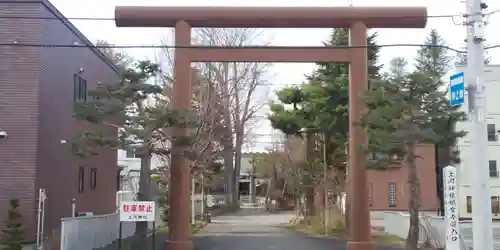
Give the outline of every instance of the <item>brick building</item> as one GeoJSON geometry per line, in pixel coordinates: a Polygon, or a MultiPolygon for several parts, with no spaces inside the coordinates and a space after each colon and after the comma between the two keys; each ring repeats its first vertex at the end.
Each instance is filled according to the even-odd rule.
{"type": "MultiPolygon", "coordinates": [[[[373,210],[408,211],[409,187],[407,182],[408,178],[408,168],[405,166],[396,166],[383,171],[369,170],[367,174],[371,208],[373,210]]],[[[420,183],[420,207],[421,211],[438,211],[439,203],[436,180],[437,176],[436,169],[435,145],[420,145],[417,149],[416,153],[420,156],[417,160],[417,167],[420,183]]]]}
{"type": "MultiPolygon", "coordinates": [[[[28,240],[35,240],[37,213],[37,193],[40,188],[46,188],[48,197],[45,208],[45,232],[59,228],[61,217],[71,217],[71,199],[76,199],[76,212],[92,212],[96,214],[111,213],[115,211],[115,198],[117,187],[117,152],[113,150],[102,151],[98,156],[83,161],[71,153],[71,139],[79,130],[88,129],[88,125],[74,120],[72,116],[74,103],[76,99],[85,99],[87,90],[93,88],[97,82],[108,82],[117,78],[117,68],[99,50],[90,47],[78,48],[62,48],[38,46],[18,46],[33,44],[56,45],[91,45],[92,43],[80,32],[47,0],[19,1],[0,1],[0,14],[3,18],[0,23],[0,64],[0,130],[5,131],[7,138],[0,139],[0,228],[4,222],[10,197],[20,199],[25,228],[28,240]],[[6,44],[18,44],[10,47],[6,44]]],[[[100,128],[114,137],[116,129],[111,127],[100,128]]]]}

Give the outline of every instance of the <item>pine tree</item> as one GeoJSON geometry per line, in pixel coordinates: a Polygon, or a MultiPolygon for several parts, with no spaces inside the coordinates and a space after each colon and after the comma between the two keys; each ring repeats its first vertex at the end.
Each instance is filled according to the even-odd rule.
{"type": "MultiPolygon", "coordinates": [[[[170,139],[167,130],[172,127],[181,126],[193,127],[193,120],[186,110],[173,110],[168,104],[168,99],[164,94],[164,86],[157,85],[153,80],[160,72],[159,66],[149,61],[138,61],[134,68],[130,68],[122,72],[119,80],[115,82],[101,83],[94,89],[88,91],[89,97],[76,103],[75,110],[76,119],[97,125],[120,127],[120,134],[118,138],[109,136],[98,129],[93,129],[76,135],[72,143],[74,151],[77,155],[85,158],[97,154],[98,150],[103,148],[120,149],[134,152],[140,159],[141,165],[140,169],[139,188],[137,195],[138,201],[146,201],[151,200],[150,195],[151,176],[150,178],[151,157],[156,156],[162,157],[170,155],[170,149],[165,143],[168,139],[173,143],[180,144],[187,147],[191,145],[191,136],[178,137],[170,139]],[[153,106],[148,104],[154,102],[153,106]]],[[[139,242],[146,242],[147,222],[136,222],[136,229],[135,234],[139,242]]],[[[186,151],[185,155],[192,155],[197,153],[186,151]]]]}
{"type": "Polygon", "coordinates": [[[419,232],[419,198],[420,186],[416,161],[418,157],[416,147],[422,143],[433,143],[441,139],[432,126],[431,119],[447,115],[445,110],[441,109],[445,93],[439,91],[439,85],[429,79],[429,75],[419,72],[415,72],[399,78],[393,77],[386,81],[374,82],[376,88],[367,93],[367,104],[370,108],[366,115],[362,118],[362,123],[367,130],[370,140],[368,151],[373,152],[376,157],[372,158],[372,165],[384,170],[394,164],[400,164],[402,160],[408,169],[409,198],[410,224],[407,241],[406,250],[416,250],[419,232]]]}
{"type": "Polygon", "coordinates": [[[2,235],[2,240],[3,250],[22,250],[22,241],[24,240],[21,219],[22,221],[22,217],[19,210],[20,208],[20,204],[18,199],[11,199],[9,202],[10,207],[9,207],[7,219],[6,224],[6,228],[2,230],[3,234],[2,235]]]}
{"type": "MultiPolygon", "coordinates": [[[[442,140],[436,142],[437,158],[437,167],[441,169],[446,166],[460,163],[459,151],[454,147],[457,139],[465,135],[465,131],[455,131],[456,123],[462,121],[466,121],[466,114],[460,111],[460,105],[452,106],[444,100],[442,109],[448,110],[448,116],[438,117],[433,121],[433,126],[438,134],[444,135],[442,140]]],[[[416,67],[419,71],[428,73],[436,81],[440,83],[442,87],[446,88],[447,83],[441,82],[452,66],[452,57],[450,57],[444,39],[439,35],[437,31],[432,30],[426,40],[425,44],[430,46],[419,49],[417,53],[416,67]]],[[[443,214],[443,206],[444,198],[440,199],[441,214],[443,214]]],[[[462,59],[466,59],[466,54],[460,54],[463,55],[462,59]]]]}
{"type": "MultiPolygon", "coordinates": [[[[348,109],[349,69],[348,64],[336,62],[316,63],[317,69],[307,77],[307,82],[295,88],[287,88],[277,91],[279,102],[271,104],[270,108],[272,113],[269,118],[273,127],[288,135],[298,135],[301,128],[312,128],[323,135],[315,137],[317,144],[324,145],[322,141],[326,141],[328,166],[333,166],[332,170],[345,174],[345,165],[346,157],[345,152],[348,128],[348,109]],[[287,109],[285,105],[293,105],[294,109],[287,109]]],[[[378,64],[379,54],[379,47],[373,46],[368,49],[369,76],[372,80],[381,78],[379,71],[382,66],[378,64]]],[[[348,45],[348,29],[334,29],[328,41],[324,42],[325,46],[343,46],[348,45]]],[[[308,171],[313,180],[315,184],[321,184],[324,171],[320,164],[313,164],[321,161],[321,152],[316,152],[314,156],[319,157],[304,165],[312,165],[308,171]]],[[[367,41],[368,45],[376,45],[377,32],[368,37],[367,41]]],[[[340,174],[338,182],[344,183],[344,175],[340,174]]],[[[331,182],[337,183],[337,179],[331,182]]]]}
{"type": "Polygon", "coordinates": [[[466,114],[459,112],[457,107],[450,107],[447,91],[442,91],[443,83],[440,79],[449,71],[451,59],[444,48],[444,41],[435,30],[432,30],[425,42],[426,46],[418,51],[416,59],[416,72],[406,73],[406,61],[401,58],[392,59],[392,74],[385,81],[377,81],[374,88],[367,93],[366,98],[369,111],[362,119],[371,140],[366,151],[375,153],[382,157],[372,159],[372,165],[384,169],[394,164],[401,164],[401,160],[408,169],[409,198],[410,226],[408,233],[406,250],[416,250],[417,246],[420,227],[419,216],[419,208],[420,186],[416,161],[418,157],[416,148],[421,144],[426,143],[435,144],[444,143],[448,146],[452,145],[456,139],[464,136],[464,131],[455,131],[451,128],[442,126],[443,121],[452,121],[464,119],[466,114]]]}
{"type": "MultiPolygon", "coordinates": [[[[437,31],[432,29],[425,43],[427,46],[422,48],[417,52],[416,63],[416,69],[421,72],[425,73],[432,77],[434,81],[438,82],[442,87],[446,87],[447,83],[441,81],[452,67],[452,61],[453,57],[449,56],[448,50],[446,48],[446,43],[443,38],[439,35],[437,31]]],[[[456,164],[460,162],[458,151],[453,149],[457,139],[464,136],[464,131],[455,131],[455,126],[457,122],[464,121],[466,120],[466,114],[460,111],[460,105],[452,106],[444,100],[442,109],[448,110],[448,116],[437,118],[433,121],[436,131],[440,134],[446,134],[444,138],[448,138],[450,139],[438,141],[437,145],[440,159],[439,160],[440,167],[444,167],[448,165],[456,164]]]]}

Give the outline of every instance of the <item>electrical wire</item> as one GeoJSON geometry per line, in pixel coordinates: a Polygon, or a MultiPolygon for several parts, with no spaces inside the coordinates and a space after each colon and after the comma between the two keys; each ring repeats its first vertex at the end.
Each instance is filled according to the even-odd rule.
{"type": "MultiPolygon", "coordinates": [[[[164,45],[98,45],[76,44],[42,44],[22,43],[15,41],[12,43],[0,43],[0,46],[23,47],[37,47],[60,48],[82,48],[123,49],[134,49],[157,48],[169,49],[184,48],[195,48],[208,49],[212,48],[233,49],[243,48],[248,49],[260,49],[264,48],[277,49],[286,49],[295,48],[302,49],[313,48],[310,46],[242,46],[206,46],[198,45],[186,46],[164,45]]],[[[325,46],[325,48],[332,49],[344,49],[367,48],[377,48],[400,47],[434,47],[447,49],[459,53],[466,53],[466,51],[453,48],[448,46],[438,45],[416,44],[385,44],[381,45],[352,46],[325,46]]],[[[485,48],[486,49],[499,47],[500,45],[496,45],[485,48]]]]}
{"type": "MultiPolygon", "coordinates": [[[[170,45],[92,45],[94,46],[83,44],[35,44],[21,43],[15,40],[12,44],[8,43],[0,43],[0,46],[34,47],[66,48],[118,48],[125,49],[156,48],[170,49],[181,48],[207,48],[207,46],[194,46],[186,47],[170,45]]],[[[12,19],[35,20],[56,20],[60,21],[65,20],[98,21],[114,21],[116,18],[96,17],[68,17],[70,18],[62,17],[49,17],[35,16],[37,17],[28,16],[2,15],[0,19],[12,19]]],[[[421,44],[387,44],[385,45],[363,46],[341,46],[329,47],[332,48],[344,49],[357,48],[373,48],[396,47],[440,47],[459,53],[466,53],[466,51],[457,49],[447,46],[432,46],[421,44]]],[[[445,15],[428,15],[427,18],[451,18],[453,22],[455,17],[463,17],[463,14],[449,14],[445,15]]],[[[408,16],[406,17],[401,17],[393,18],[398,20],[420,18],[422,17],[408,16]]],[[[290,48],[283,46],[269,46],[276,49],[283,48],[290,48]]],[[[500,11],[493,11],[486,14],[488,16],[498,13],[500,11]]],[[[245,48],[261,48],[261,46],[246,46],[245,48]]],[[[233,47],[225,46],[221,48],[231,49],[232,48],[241,48],[243,47],[233,47]]],[[[500,47],[496,45],[485,48],[486,49],[490,49],[500,47]]],[[[385,19],[390,18],[392,17],[386,17],[385,19]]]]}
{"type": "MultiPolygon", "coordinates": [[[[39,16],[31,17],[33,16],[28,16],[2,15],[4,16],[0,16],[0,19],[12,19],[35,20],[69,20],[92,21],[114,21],[115,19],[116,18],[108,17],[67,17],[69,18],[63,17],[65,18],[57,17],[45,17],[39,16]]],[[[461,16],[460,14],[451,14],[453,15],[447,14],[449,15],[428,15],[427,18],[451,18],[461,16]]],[[[384,17],[384,20],[393,19],[397,20],[406,19],[420,19],[423,17],[411,16],[404,16],[402,17],[384,17]]],[[[373,18],[376,19],[380,19],[378,18],[373,18]]]]}

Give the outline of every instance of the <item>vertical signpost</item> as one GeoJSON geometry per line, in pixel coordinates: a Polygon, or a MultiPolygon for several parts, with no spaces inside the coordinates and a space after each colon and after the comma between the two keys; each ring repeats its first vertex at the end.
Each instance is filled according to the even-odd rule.
{"type": "Polygon", "coordinates": [[[38,202],[38,207],[37,214],[38,212],[37,219],[37,234],[36,245],[36,249],[43,249],[44,233],[44,217],[45,213],[44,212],[45,208],[45,204],[47,197],[46,189],[39,189],[38,202]]]}
{"type": "Polygon", "coordinates": [[[153,250],[155,249],[155,241],[156,227],[155,223],[156,215],[155,210],[156,206],[154,201],[123,201],[120,205],[120,214],[118,246],[118,250],[122,250],[122,224],[125,222],[153,222],[152,237],[152,244],[153,250]]]}
{"type": "Polygon", "coordinates": [[[465,89],[464,78],[464,74],[465,73],[461,72],[450,76],[449,93],[450,91],[450,104],[454,106],[455,105],[459,105],[464,103],[465,97],[464,99],[465,89]]]}
{"type": "Polygon", "coordinates": [[[458,200],[457,193],[458,189],[457,180],[457,172],[455,167],[451,166],[448,166],[443,169],[443,180],[445,212],[446,222],[446,250],[460,250],[459,220],[458,207],[458,200]]]}

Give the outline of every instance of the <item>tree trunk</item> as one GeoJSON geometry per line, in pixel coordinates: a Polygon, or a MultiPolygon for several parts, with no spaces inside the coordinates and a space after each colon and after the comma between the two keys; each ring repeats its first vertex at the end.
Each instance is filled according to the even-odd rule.
{"type": "Polygon", "coordinates": [[[225,189],[225,203],[229,205],[234,203],[233,197],[234,189],[234,175],[234,155],[233,132],[233,124],[231,110],[231,101],[229,69],[229,63],[222,63],[221,82],[221,90],[223,109],[223,117],[224,129],[222,142],[224,154],[224,169],[226,186],[225,189]]]}
{"type": "Polygon", "coordinates": [[[234,163],[233,184],[233,191],[232,196],[233,194],[233,200],[234,204],[238,204],[239,200],[239,179],[241,167],[242,151],[242,149],[244,134],[243,128],[238,128],[236,132],[236,141],[234,149],[234,163]]]}
{"type": "Polygon", "coordinates": [[[201,174],[201,188],[200,186],[201,194],[201,207],[200,212],[201,210],[201,216],[202,220],[206,220],[205,213],[207,201],[206,196],[205,178],[205,174],[203,171],[201,174]]]}
{"type": "Polygon", "coordinates": [[[419,232],[420,228],[419,213],[419,191],[420,187],[417,170],[416,164],[415,149],[415,143],[411,142],[407,144],[407,154],[406,161],[408,169],[408,177],[409,191],[410,191],[408,203],[410,216],[410,225],[406,242],[405,250],[418,250],[419,232]]]}
{"type": "MultiPolygon", "coordinates": [[[[151,156],[149,154],[141,157],[141,164],[139,182],[139,186],[137,196],[137,201],[151,201],[150,195],[151,187],[150,189],[151,184],[150,169],[151,156]]],[[[147,244],[147,238],[148,222],[136,222],[136,229],[134,235],[134,244],[138,244],[135,246],[137,247],[143,246],[147,244]]]]}
{"type": "MultiPolygon", "coordinates": [[[[348,197],[349,193],[350,192],[346,192],[345,195],[344,209],[345,223],[346,232],[350,232],[350,220],[351,222],[350,215],[350,205],[348,197]]],[[[342,200],[342,197],[341,198],[342,200]]]]}
{"type": "Polygon", "coordinates": [[[233,193],[234,188],[233,183],[233,172],[234,174],[233,167],[234,169],[233,160],[234,162],[233,155],[234,155],[233,142],[228,139],[233,137],[229,137],[229,138],[225,140],[222,142],[223,146],[223,151],[224,151],[223,155],[224,161],[224,172],[225,186],[226,184],[225,191],[225,201],[226,205],[233,204],[233,193]]]}
{"type": "Polygon", "coordinates": [[[313,184],[314,180],[313,179],[313,165],[312,156],[314,148],[313,131],[309,130],[307,131],[306,146],[306,157],[307,171],[308,175],[305,178],[305,189],[304,187],[306,214],[305,212],[306,221],[310,221],[315,214],[314,198],[315,188],[313,184]]]}
{"type": "Polygon", "coordinates": [[[265,209],[268,210],[269,210],[269,203],[271,199],[271,195],[274,185],[274,178],[270,177],[272,178],[269,178],[267,186],[265,201],[265,209]]]}
{"type": "Polygon", "coordinates": [[[315,196],[314,187],[306,187],[305,193],[306,207],[306,212],[305,216],[307,220],[308,221],[309,221],[313,218],[315,214],[315,210],[314,197],[315,196]]]}

